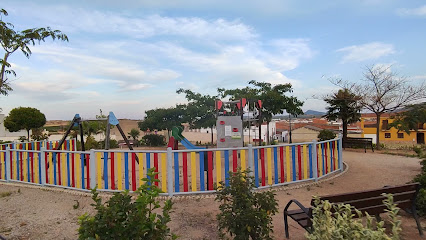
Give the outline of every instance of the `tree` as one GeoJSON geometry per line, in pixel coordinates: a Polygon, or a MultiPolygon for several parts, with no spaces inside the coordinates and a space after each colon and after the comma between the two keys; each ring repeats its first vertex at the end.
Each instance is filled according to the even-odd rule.
{"type": "MultiPolygon", "coordinates": [[[[260,119],[260,122],[266,121],[269,129],[269,123],[272,119],[273,115],[281,114],[285,111],[290,114],[297,116],[298,115],[303,114],[301,107],[304,103],[293,96],[288,96],[284,95],[293,91],[291,83],[283,84],[279,84],[272,86],[272,84],[265,82],[259,82],[252,80],[248,83],[254,86],[252,87],[248,86],[244,88],[240,89],[232,89],[228,90],[222,89],[218,89],[219,93],[221,93],[222,97],[230,96],[231,100],[241,99],[241,98],[262,100],[262,106],[261,113],[262,119],[260,119]]],[[[269,132],[266,134],[268,135],[267,140],[269,144],[269,132]]]]}
{"type": "Polygon", "coordinates": [[[136,141],[140,134],[140,131],[138,129],[132,128],[130,132],[128,133],[130,137],[134,138],[132,139],[136,141]]]}
{"type": "Polygon", "coordinates": [[[374,66],[367,66],[363,74],[364,76],[363,83],[352,83],[340,80],[334,81],[333,83],[343,88],[349,88],[356,96],[361,96],[360,103],[364,108],[376,114],[376,148],[380,150],[380,130],[381,116],[385,113],[394,112],[407,106],[418,100],[422,99],[426,97],[426,86],[424,82],[418,85],[411,85],[406,77],[401,77],[396,73],[391,71],[391,66],[376,65],[374,66]]]}
{"type": "Polygon", "coordinates": [[[328,103],[327,111],[325,117],[329,120],[334,120],[341,119],[343,128],[343,140],[346,140],[347,136],[347,125],[353,123],[358,122],[361,116],[360,112],[362,108],[360,104],[361,97],[356,95],[346,88],[341,89],[334,93],[323,98],[323,100],[328,103]]]}
{"type": "Polygon", "coordinates": [[[196,93],[188,89],[183,89],[181,88],[176,91],[179,94],[184,93],[186,98],[189,102],[187,105],[187,117],[191,128],[199,129],[197,128],[211,128],[211,144],[214,145],[213,138],[213,129],[216,124],[215,106],[215,102],[218,97],[219,96],[203,95],[199,93],[196,93]]]}
{"type": "Polygon", "coordinates": [[[44,133],[43,134],[43,129],[41,128],[34,128],[33,127],[32,132],[31,138],[36,141],[38,141],[47,140],[49,136],[48,134],[44,133]]]}
{"type": "Polygon", "coordinates": [[[11,69],[11,64],[7,61],[11,54],[20,49],[24,55],[28,58],[30,57],[32,53],[30,48],[31,44],[33,47],[37,41],[39,44],[42,40],[44,42],[46,38],[52,38],[52,40],[58,39],[64,41],[68,41],[68,37],[59,30],[53,30],[49,27],[43,28],[36,28],[28,29],[21,31],[15,31],[13,24],[3,21],[2,15],[7,16],[8,14],[6,10],[2,9],[0,11],[0,43],[4,51],[4,57],[0,61],[1,68],[0,71],[0,94],[4,95],[8,95],[9,92],[13,90],[9,84],[9,80],[7,75],[11,75],[16,76],[15,71],[11,69]]]}
{"type": "Polygon", "coordinates": [[[413,130],[418,131],[419,125],[422,124],[422,125],[426,123],[426,102],[421,103],[413,105],[406,106],[408,107],[403,111],[397,114],[393,122],[388,126],[398,129],[398,131],[404,131],[408,134],[410,134],[410,130],[413,130]]]}
{"type": "Polygon", "coordinates": [[[9,131],[14,132],[25,129],[27,132],[28,142],[30,139],[30,130],[34,128],[39,128],[45,125],[46,121],[46,116],[37,109],[29,107],[18,107],[20,108],[15,108],[10,111],[9,116],[6,117],[4,121],[4,125],[9,131]]]}
{"type": "Polygon", "coordinates": [[[159,108],[146,111],[146,117],[142,122],[138,122],[138,127],[143,131],[163,130],[167,130],[169,137],[171,129],[175,126],[180,126],[187,121],[186,110],[186,105],[176,105],[175,107],[167,108],[159,108]]]}

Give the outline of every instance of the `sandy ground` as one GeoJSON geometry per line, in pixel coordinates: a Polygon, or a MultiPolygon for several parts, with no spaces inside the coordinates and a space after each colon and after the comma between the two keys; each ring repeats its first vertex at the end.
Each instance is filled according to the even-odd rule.
{"type": "MultiPolygon", "coordinates": [[[[93,213],[91,197],[80,196],[60,191],[52,191],[30,188],[23,186],[13,186],[6,184],[0,184],[0,194],[6,192],[13,192],[10,196],[0,197],[0,235],[9,239],[77,239],[78,217],[86,212],[93,213]],[[79,208],[74,210],[73,205],[79,202],[79,208]]],[[[274,218],[274,234],[276,239],[284,239],[284,229],[282,213],[284,207],[290,199],[297,199],[308,206],[312,195],[324,195],[378,188],[388,185],[403,184],[410,181],[420,170],[419,159],[371,153],[344,151],[343,156],[349,167],[348,172],[337,178],[314,186],[291,190],[283,190],[276,193],[280,211],[274,218]]],[[[216,216],[219,204],[211,198],[191,199],[174,199],[171,228],[173,232],[180,236],[180,239],[217,239],[216,216]]],[[[420,239],[416,227],[414,219],[402,211],[403,239],[420,239]]],[[[294,222],[290,221],[290,233],[291,239],[304,239],[304,231],[294,222]]],[[[426,220],[422,218],[422,225],[426,227],[426,220]]]]}

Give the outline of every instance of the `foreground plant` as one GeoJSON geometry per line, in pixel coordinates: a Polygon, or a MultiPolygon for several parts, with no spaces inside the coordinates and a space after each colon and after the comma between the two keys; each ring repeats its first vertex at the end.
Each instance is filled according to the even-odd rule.
{"type": "Polygon", "coordinates": [[[149,239],[153,240],[174,239],[178,238],[170,232],[170,228],[166,225],[171,221],[170,214],[173,205],[170,199],[165,201],[162,208],[160,202],[156,199],[162,191],[152,183],[160,181],[154,178],[156,174],[152,168],[147,173],[148,178],[143,178],[144,184],[135,192],[137,195],[135,202],[126,190],[124,193],[115,193],[104,205],[95,188],[92,191],[92,198],[95,202],[93,205],[98,212],[93,216],[86,214],[79,217],[79,239],[149,239]]]}
{"type": "Polygon", "coordinates": [[[315,206],[313,209],[313,229],[312,233],[307,233],[306,236],[308,240],[331,240],[338,239],[371,240],[398,240],[400,239],[399,235],[401,231],[401,222],[397,215],[399,209],[394,203],[392,194],[383,194],[388,198],[383,201],[387,208],[386,212],[389,218],[389,221],[392,226],[392,232],[390,235],[386,235],[383,221],[378,222],[366,212],[366,225],[364,226],[362,219],[362,213],[352,207],[348,204],[332,204],[328,201],[322,201],[316,196],[314,200],[315,206]],[[353,211],[354,210],[359,219],[353,219],[354,216],[353,211]]]}
{"type": "Polygon", "coordinates": [[[225,239],[229,236],[233,239],[239,240],[252,239],[272,239],[271,235],[273,232],[272,217],[278,210],[275,195],[272,191],[262,192],[252,191],[255,187],[254,178],[249,176],[249,171],[241,171],[240,169],[235,173],[229,173],[229,186],[225,186],[225,182],[221,182],[217,190],[217,195],[215,200],[221,203],[219,207],[220,212],[217,216],[220,238],[225,239]]]}

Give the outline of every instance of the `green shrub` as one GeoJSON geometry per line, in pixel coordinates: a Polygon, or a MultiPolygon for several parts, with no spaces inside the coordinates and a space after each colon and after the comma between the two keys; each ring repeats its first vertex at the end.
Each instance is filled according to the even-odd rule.
{"type": "Polygon", "coordinates": [[[85,145],[85,149],[87,150],[92,149],[99,149],[99,147],[100,147],[98,142],[97,142],[93,136],[88,136],[86,139],[85,145]]]}
{"type": "Polygon", "coordinates": [[[145,135],[142,139],[143,139],[145,144],[149,146],[162,146],[166,145],[165,138],[163,135],[153,134],[147,134],[149,135],[145,135]]]}
{"type": "Polygon", "coordinates": [[[154,178],[156,174],[151,167],[148,172],[148,178],[143,179],[145,183],[136,191],[137,196],[135,201],[132,201],[132,196],[129,195],[127,191],[123,193],[115,193],[104,205],[95,188],[92,191],[92,198],[95,202],[93,205],[98,212],[94,216],[89,216],[87,213],[79,217],[79,239],[150,239],[154,240],[173,239],[177,238],[170,230],[167,224],[171,221],[170,214],[172,208],[172,204],[171,200],[165,201],[162,209],[160,203],[157,199],[161,190],[152,183],[160,181],[154,178]]]}
{"type": "Polygon", "coordinates": [[[401,229],[401,222],[398,218],[397,214],[399,209],[393,201],[393,196],[390,194],[384,194],[387,198],[382,202],[386,205],[390,223],[392,226],[392,232],[389,236],[385,232],[384,221],[375,222],[371,216],[366,213],[366,225],[364,226],[362,219],[362,213],[355,209],[358,219],[353,219],[352,208],[349,204],[332,204],[328,201],[322,201],[318,198],[314,199],[316,207],[313,208],[313,229],[312,233],[307,233],[306,236],[308,240],[331,240],[338,239],[371,240],[398,240],[401,229]]]}
{"type": "Polygon", "coordinates": [[[320,131],[317,137],[318,137],[319,141],[324,141],[333,139],[337,136],[336,135],[333,131],[326,129],[324,129],[320,131]]]}
{"type": "Polygon", "coordinates": [[[219,207],[220,212],[217,216],[220,237],[224,239],[227,233],[234,239],[272,239],[271,233],[273,232],[272,217],[278,210],[275,195],[272,191],[260,192],[252,191],[255,187],[254,178],[249,176],[249,171],[242,171],[240,169],[235,173],[229,173],[229,185],[227,188],[224,182],[221,182],[219,187],[217,187],[217,194],[215,200],[221,203],[219,207]]]}

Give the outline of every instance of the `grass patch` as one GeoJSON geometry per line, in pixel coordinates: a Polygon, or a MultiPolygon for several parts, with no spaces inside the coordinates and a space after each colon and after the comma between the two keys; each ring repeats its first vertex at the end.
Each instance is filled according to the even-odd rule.
{"type": "Polygon", "coordinates": [[[1,192],[0,194],[0,198],[8,197],[8,196],[12,195],[12,192],[8,191],[10,192],[1,192]]]}

